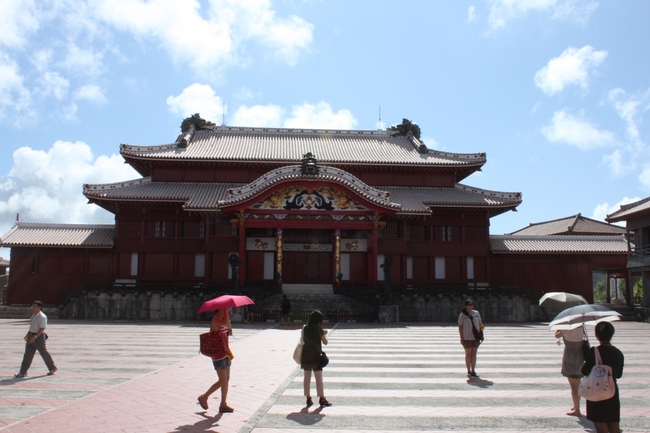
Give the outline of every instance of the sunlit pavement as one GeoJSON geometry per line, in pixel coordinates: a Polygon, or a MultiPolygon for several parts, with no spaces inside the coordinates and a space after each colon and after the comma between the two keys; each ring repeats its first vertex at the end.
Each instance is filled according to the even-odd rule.
{"type": "MultiPolygon", "coordinates": [[[[544,324],[487,324],[486,340],[479,350],[477,371],[481,379],[468,380],[465,375],[464,354],[458,340],[458,329],[452,324],[410,324],[388,325],[349,323],[330,324],[330,343],[326,348],[331,363],[324,371],[326,396],[334,405],[321,409],[317,405],[305,409],[302,387],[302,373],[291,357],[300,333],[299,325],[257,324],[236,324],[231,344],[234,353],[228,402],[236,412],[219,414],[220,393],[213,394],[208,411],[201,410],[196,398],[217,379],[210,360],[198,353],[198,335],[206,330],[208,323],[50,321],[48,347],[59,369],[55,376],[46,376],[47,369],[37,352],[27,378],[13,379],[22,358],[27,320],[1,319],[0,328],[0,432],[246,432],[263,433],[331,431],[345,433],[381,431],[401,432],[434,431],[584,432],[594,430],[590,420],[564,415],[571,405],[568,383],[560,374],[562,348],[544,324]]],[[[626,363],[623,377],[619,382],[622,416],[621,427],[626,433],[650,430],[650,323],[616,322],[613,343],[625,353],[626,363]]]]}

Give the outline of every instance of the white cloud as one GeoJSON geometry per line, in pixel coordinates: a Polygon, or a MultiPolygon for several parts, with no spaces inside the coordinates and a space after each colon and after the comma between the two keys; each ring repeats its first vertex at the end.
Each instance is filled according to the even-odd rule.
{"type": "Polygon", "coordinates": [[[220,124],[223,116],[223,101],[221,97],[217,96],[210,85],[204,84],[194,83],[183,90],[179,96],[169,96],[166,101],[169,109],[172,113],[183,117],[184,118],[196,113],[199,113],[203,119],[220,124]]]}
{"type": "Polygon", "coordinates": [[[608,166],[613,177],[621,177],[628,173],[630,170],[634,169],[634,164],[625,164],[622,153],[620,149],[618,149],[608,155],[603,156],[603,163],[608,166]]]}
{"type": "Polygon", "coordinates": [[[467,22],[470,23],[476,21],[477,17],[476,18],[475,8],[474,6],[470,6],[468,9],[467,16],[467,22]]]}
{"type": "Polygon", "coordinates": [[[13,49],[21,49],[26,45],[28,37],[39,28],[39,21],[37,17],[36,5],[34,0],[2,0],[0,3],[0,45],[13,49]]]}
{"type": "Polygon", "coordinates": [[[43,97],[47,97],[52,96],[59,101],[60,101],[67,97],[69,85],[69,81],[57,72],[53,71],[45,71],[38,80],[38,87],[34,90],[43,97]]]}
{"type": "Polygon", "coordinates": [[[269,104],[265,106],[261,105],[256,105],[249,107],[241,105],[227,123],[233,126],[264,127],[280,127],[282,124],[282,117],[285,111],[279,106],[273,104],[269,104]]]}
{"type": "Polygon", "coordinates": [[[15,116],[22,115],[26,113],[30,114],[31,94],[29,90],[23,84],[24,78],[20,73],[18,64],[0,52],[0,120],[2,120],[10,113],[15,116]]]}
{"type": "Polygon", "coordinates": [[[208,10],[201,10],[201,4],[195,0],[154,0],[147,2],[139,0],[101,0],[97,8],[97,16],[119,29],[132,33],[137,37],[157,40],[176,62],[186,62],[200,74],[210,77],[217,75],[223,68],[236,64],[244,64],[246,60],[240,59],[239,48],[246,42],[257,42],[269,48],[274,55],[291,64],[295,63],[300,53],[311,44],[312,38],[313,26],[295,15],[283,20],[277,17],[268,0],[262,0],[242,2],[238,0],[210,0],[208,10]]]}
{"type": "Polygon", "coordinates": [[[8,232],[16,214],[20,214],[21,221],[65,223],[113,223],[114,216],[95,205],[89,205],[82,193],[83,183],[111,183],[140,177],[119,155],[101,156],[95,158],[89,146],[82,142],[73,142],[57,141],[46,151],[32,149],[28,147],[21,147],[13,153],[13,165],[8,175],[0,178],[0,236],[8,232]]]}
{"type": "Polygon", "coordinates": [[[551,95],[562,90],[567,86],[573,84],[578,85],[586,90],[589,83],[589,74],[590,70],[598,66],[606,59],[608,52],[603,50],[599,51],[594,50],[591,46],[586,46],[579,49],[571,47],[567,48],[560,56],[550,60],[547,65],[536,73],[534,78],[536,86],[540,88],[544,93],[551,95]]]}
{"type": "Polygon", "coordinates": [[[292,107],[292,116],[288,119],[284,121],[284,127],[289,128],[335,129],[340,130],[353,129],[357,125],[357,121],[348,109],[342,109],[334,113],[330,104],[326,102],[322,101],[314,105],[306,103],[300,106],[296,106],[292,107]]]}
{"type": "Polygon", "coordinates": [[[648,164],[643,167],[642,171],[637,178],[639,181],[643,189],[647,191],[650,191],[650,164],[648,164]]]}
{"type": "Polygon", "coordinates": [[[619,115],[626,122],[626,136],[631,143],[639,146],[643,146],[640,135],[637,123],[637,119],[639,115],[639,108],[641,107],[643,111],[647,111],[649,107],[646,103],[650,97],[650,91],[646,91],[642,96],[629,95],[621,88],[612,89],[608,94],[608,99],[619,115]]]}
{"type": "MultiPolygon", "coordinates": [[[[285,109],[275,104],[259,105],[240,105],[233,114],[226,117],[226,124],[233,126],[262,127],[309,128],[320,129],[353,129],[358,123],[349,110],[343,109],[334,112],[330,104],[322,101],[316,104],[305,103],[299,106],[292,106],[290,118],[284,119],[285,109]]],[[[195,83],[186,88],[177,96],[168,96],[167,101],[168,108],[171,113],[184,117],[198,112],[202,118],[221,124],[223,109],[223,101],[214,91],[210,85],[195,83]]]]}
{"type": "Polygon", "coordinates": [[[66,69],[79,75],[94,76],[98,75],[104,70],[103,61],[103,53],[96,51],[91,48],[82,48],[74,43],[69,43],[62,64],[66,69]]]}
{"type": "Polygon", "coordinates": [[[620,206],[623,205],[635,202],[642,199],[638,197],[630,198],[626,196],[622,200],[615,204],[610,206],[607,202],[600,204],[598,204],[594,210],[591,218],[602,221],[605,221],[605,217],[610,214],[620,209],[620,206]]]}
{"type": "Polygon", "coordinates": [[[76,100],[84,100],[96,103],[96,104],[101,105],[107,102],[106,95],[105,97],[104,91],[101,87],[95,84],[88,84],[82,86],[74,92],[73,98],[76,100]]]}
{"type": "Polygon", "coordinates": [[[591,14],[598,6],[598,2],[594,0],[490,0],[491,5],[488,23],[493,30],[505,26],[508,21],[521,18],[530,12],[550,12],[553,19],[558,19],[571,20],[580,23],[585,23],[591,14]]]}
{"type": "Polygon", "coordinates": [[[582,150],[590,150],[594,148],[616,144],[614,134],[606,130],[601,130],[584,118],[583,112],[578,116],[574,116],[565,110],[561,110],[554,113],[553,117],[550,124],[543,127],[542,132],[547,139],[554,143],[563,143],[575,146],[582,150]]]}

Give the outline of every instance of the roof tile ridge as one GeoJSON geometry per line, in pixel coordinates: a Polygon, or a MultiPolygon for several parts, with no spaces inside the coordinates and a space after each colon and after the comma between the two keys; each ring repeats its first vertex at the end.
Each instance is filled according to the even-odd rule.
{"type": "Polygon", "coordinates": [[[454,189],[458,189],[477,193],[483,195],[502,198],[522,198],[522,192],[512,192],[491,190],[475,187],[473,187],[459,183],[454,184],[454,189]]]}
{"type": "Polygon", "coordinates": [[[485,152],[469,153],[451,152],[434,149],[428,149],[427,155],[437,155],[446,157],[451,159],[462,160],[471,160],[482,161],[486,162],[487,160],[485,152]]]}
{"type": "Polygon", "coordinates": [[[323,135],[327,134],[340,135],[375,135],[386,136],[389,134],[384,129],[374,130],[333,129],[305,128],[288,128],[266,127],[227,126],[223,125],[215,127],[211,130],[218,133],[237,132],[243,133],[272,134],[306,134],[323,135]]]}
{"type": "Polygon", "coordinates": [[[133,154],[143,152],[153,151],[157,150],[178,149],[179,138],[180,139],[187,134],[183,134],[178,136],[177,141],[170,143],[155,145],[140,145],[128,144],[124,143],[120,144],[120,155],[129,154],[133,154]]]}
{"type": "Polygon", "coordinates": [[[84,184],[83,189],[84,195],[86,192],[97,191],[102,191],[118,189],[149,184],[153,182],[151,176],[147,176],[142,178],[125,181],[111,183],[101,184],[84,184]]]}
{"type": "Polygon", "coordinates": [[[650,196],[645,198],[644,198],[634,202],[622,205],[620,205],[620,208],[612,213],[607,215],[608,218],[617,214],[631,209],[647,202],[650,201],[650,196]]]}
{"type": "Polygon", "coordinates": [[[536,235],[530,234],[526,235],[504,234],[496,234],[494,235],[490,235],[490,238],[497,237],[502,239],[523,240],[542,240],[565,241],[584,241],[588,240],[593,241],[614,241],[625,240],[625,234],[605,235],[536,235]]]}
{"type": "Polygon", "coordinates": [[[59,223],[51,223],[29,222],[21,221],[15,223],[14,227],[23,228],[58,228],[81,229],[88,229],[92,228],[103,229],[114,228],[116,224],[91,224],[59,223]]]}

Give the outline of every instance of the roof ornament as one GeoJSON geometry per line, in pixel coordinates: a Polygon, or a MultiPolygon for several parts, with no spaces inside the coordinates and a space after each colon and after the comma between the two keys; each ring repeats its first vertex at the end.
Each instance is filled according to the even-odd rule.
{"type": "MultiPolygon", "coordinates": [[[[414,136],[419,142],[421,135],[421,131],[419,126],[415,123],[403,117],[402,123],[391,127],[387,128],[387,132],[392,136],[400,135],[409,138],[412,142],[414,136]]],[[[422,141],[417,149],[419,153],[424,154],[428,154],[428,148],[422,141]]]]}
{"type": "Polygon", "coordinates": [[[201,118],[199,113],[196,113],[184,119],[181,125],[181,132],[185,133],[189,131],[192,125],[197,130],[212,129],[217,125],[214,123],[201,118]]]}
{"type": "Polygon", "coordinates": [[[420,140],[421,130],[417,124],[405,118],[404,117],[401,124],[387,128],[387,132],[392,136],[400,135],[403,136],[407,136],[408,132],[410,131],[416,139],[420,140]]]}
{"type": "Polygon", "coordinates": [[[316,157],[311,152],[307,152],[309,153],[304,154],[301,164],[301,170],[303,175],[318,175],[320,168],[317,161],[316,157]]]}

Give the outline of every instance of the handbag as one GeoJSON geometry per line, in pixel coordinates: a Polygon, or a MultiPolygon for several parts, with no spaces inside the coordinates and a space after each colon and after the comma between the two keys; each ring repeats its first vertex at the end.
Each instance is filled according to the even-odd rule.
{"type": "MultiPolygon", "coordinates": [[[[474,318],[475,317],[471,316],[472,326],[472,332],[475,339],[481,343],[484,341],[484,336],[483,329],[477,329],[477,328],[474,324],[474,318]]],[[[469,313],[466,313],[468,316],[469,317],[469,313]]]]}
{"type": "Polygon", "coordinates": [[[615,394],[616,389],[612,373],[611,366],[603,365],[597,346],[594,348],[596,364],[592,368],[588,376],[582,378],[578,392],[579,395],[587,400],[594,402],[606,400],[612,398],[615,394]]]}
{"type": "Polygon", "coordinates": [[[294,361],[298,364],[301,364],[302,355],[304,344],[303,335],[304,337],[304,327],[303,329],[299,341],[295,348],[293,353],[293,357],[294,361]]]}
{"type": "Polygon", "coordinates": [[[224,338],[220,332],[211,332],[205,333],[200,335],[200,353],[213,359],[222,359],[226,357],[229,349],[224,338]]]}
{"type": "Polygon", "coordinates": [[[328,365],[329,363],[329,359],[326,354],[325,352],[321,352],[318,362],[318,368],[321,369],[328,365]]]}
{"type": "Polygon", "coordinates": [[[586,332],[584,325],[583,327],[583,341],[582,348],[583,360],[586,359],[588,353],[590,348],[590,344],[586,332]]]}

